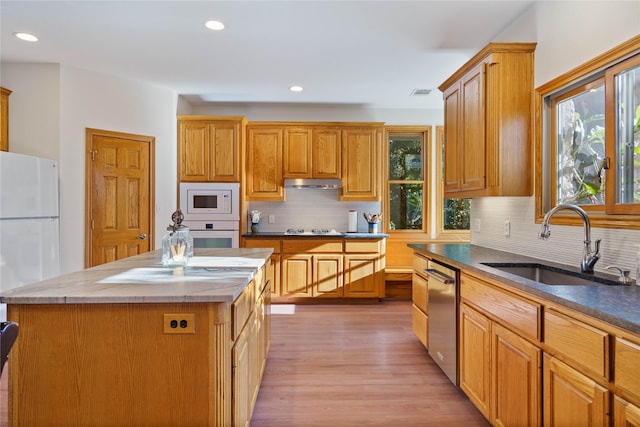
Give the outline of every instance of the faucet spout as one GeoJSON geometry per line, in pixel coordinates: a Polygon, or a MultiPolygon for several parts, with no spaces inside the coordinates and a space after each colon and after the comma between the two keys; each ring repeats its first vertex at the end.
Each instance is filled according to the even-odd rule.
{"type": "Polygon", "coordinates": [[[599,250],[600,246],[600,239],[595,241],[595,251],[592,251],[591,247],[590,230],[590,222],[586,212],[581,208],[575,205],[567,204],[559,204],[546,213],[539,234],[539,239],[547,240],[550,235],[550,229],[549,222],[552,216],[557,212],[561,210],[571,210],[577,213],[582,219],[584,226],[584,238],[583,255],[581,263],[581,271],[587,273],[593,273],[595,264],[600,258],[599,250]]]}

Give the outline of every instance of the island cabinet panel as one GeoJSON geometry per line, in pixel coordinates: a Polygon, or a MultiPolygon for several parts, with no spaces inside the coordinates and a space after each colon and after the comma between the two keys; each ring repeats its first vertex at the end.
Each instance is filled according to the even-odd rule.
{"type": "Polygon", "coordinates": [[[222,304],[144,304],[35,304],[9,305],[9,316],[20,324],[20,336],[12,349],[10,384],[11,396],[9,412],[11,426],[100,426],[107,420],[113,425],[126,426],[228,425],[231,419],[230,382],[230,310],[218,310],[222,304]],[[167,313],[193,313],[195,320],[195,333],[163,334],[163,316],[167,313]]]}
{"type": "Polygon", "coordinates": [[[604,387],[555,358],[545,353],[543,362],[544,370],[543,386],[544,390],[544,426],[597,426],[606,427],[610,425],[610,392],[604,387]]]}
{"type": "Polygon", "coordinates": [[[280,277],[281,271],[281,246],[282,240],[278,239],[261,239],[244,238],[243,240],[242,247],[251,248],[273,248],[273,253],[270,257],[268,267],[265,274],[267,275],[266,280],[269,284],[271,288],[271,296],[278,296],[280,291],[280,285],[281,281],[280,277]]]}
{"type": "Polygon", "coordinates": [[[554,310],[550,309],[545,312],[544,320],[545,340],[550,352],[553,351],[559,358],[568,360],[585,370],[587,374],[591,373],[596,379],[607,383],[610,377],[609,366],[609,336],[607,332],[560,313],[554,310]]]}

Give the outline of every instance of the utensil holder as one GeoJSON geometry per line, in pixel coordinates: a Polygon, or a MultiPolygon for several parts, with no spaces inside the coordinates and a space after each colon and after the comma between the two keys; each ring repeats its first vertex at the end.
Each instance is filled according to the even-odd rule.
{"type": "Polygon", "coordinates": [[[368,223],[368,229],[369,233],[376,234],[380,233],[380,223],[368,223]]]}

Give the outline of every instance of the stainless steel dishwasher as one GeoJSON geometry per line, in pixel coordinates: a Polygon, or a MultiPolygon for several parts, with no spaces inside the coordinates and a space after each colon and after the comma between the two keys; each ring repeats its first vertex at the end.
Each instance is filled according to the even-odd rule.
{"type": "Polygon", "coordinates": [[[457,341],[458,285],[459,270],[449,266],[430,260],[425,271],[428,277],[428,303],[427,307],[428,321],[428,353],[454,384],[458,385],[457,341]]]}

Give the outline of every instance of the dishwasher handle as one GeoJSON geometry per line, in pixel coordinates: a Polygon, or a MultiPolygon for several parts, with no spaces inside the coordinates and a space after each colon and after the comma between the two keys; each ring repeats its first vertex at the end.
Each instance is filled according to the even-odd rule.
{"type": "Polygon", "coordinates": [[[444,284],[448,284],[452,285],[455,284],[455,278],[447,275],[435,269],[425,269],[424,271],[427,275],[444,284]]]}

